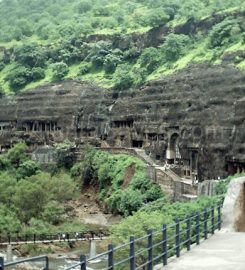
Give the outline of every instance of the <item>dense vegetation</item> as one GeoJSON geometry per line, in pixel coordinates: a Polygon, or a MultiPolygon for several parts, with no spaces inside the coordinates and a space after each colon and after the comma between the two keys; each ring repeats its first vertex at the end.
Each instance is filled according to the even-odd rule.
{"type": "Polygon", "coordinates": [[[111,230],[112,234],[112,239],[116,242],[120,241],[123,242],[127,241],[131,235],[140,236],[145,235],[148,229],[153,229],[157,230],[161,229],[163,224],[173,224],[176,219],[182,220],[189,216],[194,215],[198,212],[202,213],[205,209],[209,209],[213,206],[221,205],[224,199],[229,183],[234,179],[238,177],[245,176],[244,172],[243,174],[237,174],[229,177],[221,181],[216,185],[215,190],[216,195],[212,197],[201,197],[194,201],[188,202],[177,202],[173,203],[169,202],[166,198],[161,198],[144,206],[138,211],[131,216],[124,219],[120,224],[112,226],[111,230]]]}
{"type": "MultiPolygon", "coordinates": [[[[106,87],[114,87],[118,89],[125,89],[143,84],[146,80],[153,79],[181,68],[192,62],[209,61],[213,63],[219,63],[225,53],[235,51],[244,50],[244,15],[235,11],[244,9],[244,1],[240,0],[229,1],[209,0],[205,1],[197,0],[189,0],[185,1],[175,0],[170,1],[162,0],[155,1],[147,0],[122,1],[96,0],[45,1],[41,0],[30,1],[3,0],[0,3],[0,41],[3,49],[0,49],[0,93],[12,91],[17,92],[22,89],[36,86],[48,81],[57,81],[67,77],[75,77],[84,80],[94,81],[106,87]],[[170,28],[169,34],[154,48],[150,44],[145,47],[132,41],[131,32],[138,32],[138,39],[151,28],[165,25],[170,28]],[[184,33],[175,34],[172,30],[176,26],[187,22],[190,27],[195,27],[195,22],[206,18],[210,17],[209,26],[184,33]],[[213,14],[221,14],[226,12],[226,16],[216,21],[212,22],[213,14]],[[93,33],[97,38],[90,37],[93,33]]],[[[243,57],[237,56],[232,63],[241,68],[245,66],[243,57]]]]}
{"type": "Polygon", "coordinates": [[[80,164],[76,164],[71,170],[71,175],[77,179],[81,186],[97,184],[99,185],[99,197],[105,204],[108,209],[112,212],[121,214],[127,216],[140,209],[143,205],[156,200],[164,196],[159,185],[152,182],[148,177],[145,164],[137,158],[126,155],[112,155],[106,152],[98,151],[90,147],[86,152],[83,159],[84,161],[80,164]],[[132,175],[127,179],[125,173],[127,168],[132,168],[132,175]]]}
{"type": "Polygon", "coordinates": [[[146,175],[146,169],[143,162],[135,158],[124,155],[112,155],[95,150],[92,148],[85,152],[84,161],[80,164],[75,164],[70,171],[71,166],[74,158],[70,154],[69,149],[73,146],[70,142],[65,142],[56,146],[56,151],[57,165],[52,165],[42,169],[36,162],[32,161],[27,153],[27,146],[21,143],[16,145],[5,154],[0,155],[0,232],[20,232],[31,233],[35,232],[42,233],[48,233],[64,231],[79,231],[86,230],[86,226],[82,224],[80,220],[72,218],[72,222],[69,220],[73,210],[69,201],[79,200],[79,195],[85,186],[91,185],[98,186],[100,191],[98,198],[111,212],[127,215],[131,214],[140,208],[146,203],[164,197],[159,186],[151,182],[146,175]],[[124,176],[125,170],[130,166],[134,166],[135,172],[131,181],[122,191],[121,187],[124,182],[124,176]]]}
{"type": "Polygon", "coordinates": [[[77,185],[67,173],[61,170],[56,171],[55,175],[50,167],[50,172],[42,170],[38,164],[30,159],[27,153],[27,146],[21,143],[16,145],[5,154],[0,156],[0,232],[20,232],[31,233],[35,232],[44,233],[49,233],[57,231],[76,230],[82,230],[86,227],[78,220],[71,222],[68,218],[69,206],[65,204],[70,200],[79,199],[79,190],[77,185]]]}
{"type": "Polygon", "coordinates": [[[130,235],[139,236],[145,234],[147,229],[160,229],[163,223],[172,224],[176,218],[183,219],[187,216],[222,202],[228,183],[235,177],[230,177],[217,185],[217,196],[200,198],[195,201],[185,203],[181,202],[172,203],[163,193],[158,185],[150,181],[148,177],[145,164],[139,159],[126,155],[113,155],[106,152],[98,151],[93,148],[89,147],[84,152],[81,162],[75,164],[70,150],[74,145],[68,141],[61,144],[56,145],[56,153],[57,165],[43,168],[35,162],[31,160],[25,144],[20,143],[11,148],[7,153],[0,155],[0,232],[49,234],[64,231],[81,231],[89,228],[77,218],[70,219],[73,209],[69,201],[79,200],[79,194],[93,184],[98,190],[98,199],[106,211],[125,216],[121,223],[111,228],[112,238],[115,243],[120,243],[126,241],[130,235]]]}

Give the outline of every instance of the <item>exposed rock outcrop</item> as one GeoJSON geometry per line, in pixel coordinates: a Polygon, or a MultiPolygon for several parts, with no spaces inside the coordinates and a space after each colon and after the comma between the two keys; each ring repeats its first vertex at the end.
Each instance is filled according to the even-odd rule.
{"type": "Polygon", "coordinates": [[[225,198],[223,207],[222,211],[222,215],[223,227],[228,230],[232,231],[241,232],[245,232],[245,177],[239,177],[241,178],[234,179],[230,182],[227,193],[225,198]]]}
{"type": "Polygon", "coordinates": [[[68,80],[58,84],[51,84],[26,92],[14,97],[4,97],[0,99],[0,144],[3,151],[15,142],[22,140],[34,149],[39,145],[51,145],[55,142],[60,142],[67,138],[75,142],[79,147],[89,142],[97,146],[135,148],[143,148],[149,156],[161,165],[166,162],[171,165],[174,172],[184,178],[197,179],[214,179],[245,170],[245,73],[238,70],[232,66],[211,66],[207,64],[191,66],[173,75],[149,83],[137,90],[126,90],[118,92],[101,89],[94,85],[73,80],[68,80]]]}

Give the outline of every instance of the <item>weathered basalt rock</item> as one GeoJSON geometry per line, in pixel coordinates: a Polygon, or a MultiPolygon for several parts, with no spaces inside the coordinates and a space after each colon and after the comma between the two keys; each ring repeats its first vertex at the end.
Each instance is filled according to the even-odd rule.
{"type": "Polygon", "coordinates": [[[241,232],[245,232],[245,177],[239,177],[241,178],[233,179],[229,184],[227,193],[225,198],[223,207],[222,212],[223,227],[227,230],[241,232]]]}
{"type": "Polygon", "coordinates": [[[173,169],[177,174],[185,178],[196,179],[213,179],[245,170],[245,73],[231,66],[211,66],[207,64],[191,66],[173,75],[149,83],[137,90],[133,91],[124,90],[117,92],[101,89],[94,85],[73,80],[68,80],[58,84],[51,84],[26,92],[14,97],[4,97],[0,99],[0,144],[3,151],[16,142],[22,140],[35,149],[39,145],[48,145],[68,139],[76,142],[78,146],[90,142],[97,146],[109,147],[144,148],[151,157],[161,163],[166,161],[170,164],[174,164],[173,169]]]}

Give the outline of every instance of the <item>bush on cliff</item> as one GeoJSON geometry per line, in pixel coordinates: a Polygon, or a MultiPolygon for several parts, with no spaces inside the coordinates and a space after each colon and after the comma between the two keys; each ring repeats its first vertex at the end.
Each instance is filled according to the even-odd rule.
{"type": "Polygon", "coordinates": [[[152,182],[147,175],[145,164],[140,160],[134,157],[125,155],[114,155],[101,151],[97,151],[92,148],[88,148],[86,151],[81,165],[82,169],[80,170],[78,165],[75,165],[71,170],[73,177],[80,180],[83,185],[93,184],[98,186],[100,190],[99,197],[113,213],[118,213],[127,216],[138,210],[145,204],[158,199],[164,196],[163,192],[161,190],[160,186],[152,182]],[[125,173],[128,168],[132,168],[132,176],[128,179],[125,178],[125,173]]]}

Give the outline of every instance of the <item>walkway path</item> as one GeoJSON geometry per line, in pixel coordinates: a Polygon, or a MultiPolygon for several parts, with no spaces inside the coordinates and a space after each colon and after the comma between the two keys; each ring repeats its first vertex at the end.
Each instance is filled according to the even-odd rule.
{"type": "Polygon", "coordinates": [[[162,270],[221,270],[245,270],[245,233],[227,233],[221,231],[216,234],[206,241],[205,241],[198,246],[193,247],[191,251],[187,253],[183,253],[180,258],[169,260],[169,265],[163,268],[159,268],[162,270]]]}

